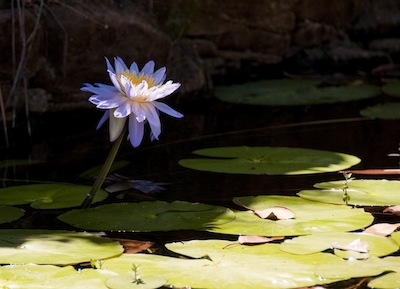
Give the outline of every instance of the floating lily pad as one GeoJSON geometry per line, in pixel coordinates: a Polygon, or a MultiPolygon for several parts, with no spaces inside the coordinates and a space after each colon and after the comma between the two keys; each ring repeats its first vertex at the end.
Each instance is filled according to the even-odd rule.
{"type": "Polygon", "coordinates": [[[400,119],[400,102],[387,102],[389,103],[377,104],[378,105],[368,107],[362,110],[361,111],[360,113],[362,116],[374,118],[389,120],[395,120],[400,119]]]}
{"type": "Polygon", "coordinates": [[[113,257],[119,255],[123,252],[123,248],[119,243],[106,238],[99,237],[93,234],[72,232],[57,230],[29,230],[7,229],[5,230],[0,230],[0,264],[26,264],[30,263],[41,264],[62,265],[75,264],[113,257]]]}
{"type": "Polygon", "coordinates": [[[340,279],[322,279],[314,274],[314,269],[318,266],[324,264],[333,264],[341,259],[331,254],[319,253],[308,255],[294,255],[280,251],[278,244],[266,244],[254,246],[248,246],[232,245],[232,242],[219,240],[207,240],[205,241],[191,241],[166,244],[167,249],[183,255],[202,259],[188,259],[159,256],[147,254],[124,255],[120,257],[106,260],[103,265],[103,269],[111,270],[121,274],[129,272],[134,264],[140,268],[140,275],[144,282],[151,276],[160,275],[167,279],[167,283],[177,287],[202,288],[239,289],[254,288],[295,288],[333,282],[340,279]]]}
{"type": "Polygon", "coordinates": [[[278,79],[280,80],[265,80],[254,82],[249,82],[241,85],[223,86],[216,87],[214,93],[217,98],[223,101],[235,103],[239,103],[255,105],[305,105],[344,102],[357,100],[375,97],[380,94],[380,89],[378,86],[362,84],[352,84],[337,86],[319,86],[320,82],[315,80],[278,79]]]}
{"type": "MultiPolygon", "coordinates": [[[[66,184],[33,184],[31,185],[14,186],[0,189],[0,204],[7,205],[16,205],[31,204],[31,207],[37,209],[53,209],[66,208],[80,206],[91,188],[90,186],[66,184]]],[[[108,195],[107,191],[101,190],[95,195],[94,202],[98,202],[104,200],[108,195]]]]}
{"type": "Polygon", "coordinates": [[[20,218],[24,215],[24,212],[20,209],[15,207],[7,206],[0,206],[0,224],[2,223],[6,223],[11,222],[20,218]]]}
{"type": "Polygon", "coordinates": [[[330,266],[329,264],[324,264],[317,267],[315,273],[323,278],[357,278],[362,277],[377,276],[383,273],[390,272],[373,280],[368,283],[368,287],[373,288],[391,289],[400,287],[400,257],[388,257],[382,258],[372,257],[365,260],[355,260],[357,259],[344,260],[340,262],[336,262],[330,266]]]}
{"type": "Polygon", "coordinates": [[[382,90],[385,94],[396,97],[400,97],[400,81],[395,81],[388,83],[382,86],[382,90]]]}
{"type": "Polygon", "coordinates": [[[112,289],[154,289],[159,288],[166,284],[167,280],[160,276],[150,276],[142,281],[141,277],[137,276],[133,273],[128,274],[119,275],[108,278],[106,282],[107,288],[112,289]]]}
{"type": "Polygon", "coordinates": [[[346,169],[359,163],[360,159],[354,156],[346,154],[334,152],[302,148],[278,147],[257,147],[240,146],[236,147],[223,147],[202,149],[194,151],[193,154],[209,157],[207,158],[202,158],[184,159],[179,161],[180,165],[187,168],[205,171],[224,173],[261,175],[265,174],[272,175],[278,175],[283,174],[287,175],[310,174],[339,171],[340,170],[346,169]]]}
{"type": "Polygon", "coordinates": [[[250,208],[258,210],[279,205],[287,208],[293,211],[295,215],[294,219],[280,220],[261,219],[251,211],[243,212],[235,212],[236,218],[232,221],[215,227],[209,231],[220,233],[244,235],[277,236],[289,236],[302,235],[326,232],[340,232],[356,230],[370,225],[373,221],[373,216],[362,209],[353,209],[344,205],[338,205],[326,204],[310,201],[298,197],[278,196],[273,195],[269,196],[243,197],[233,199],[237,203],[243,204],[250,208]]]}
{"type": "Polygon", "coordinates": [[[60,267],[49,265],[42,265],[29,264],[25,265],[16,265],[0,266],[0,287],[3,288],[40,289],[80,289],[84,288],[89,289],[109,289],[105,284],[105,280],[109,277],[116,274],[115,273],[102,271],[100,270],[88,269],[77,271],[71,266],[60,267]]]}
{"type": "Polygon", "coordinates": [[[310,254],[331,249],[337,244],[339,244],[344,247],[349,244],[357,240],[359,240],[366,244],[366,252],[360,252],[364,248],[352,248],[340,250],[338,249],[333,249],[336,255],[343,258],[349,258],[351,257],[361,259],[365,259],[374,256],[385,256],[397,251],[400,247],[396,242],[389,238],[374,235],[358,233],[339,232],[315,234],[297,237],[289,240],[285,240],[280,246],[280,249],[286,252],[294,254],[310,254]]]}
{"type": "MultiPolygon", "coordinates": [[[[388,180],[357,179],[349,181],[347,185],[348,187],[347,192],[351,199],[347,202],[352,205],[369,206],[387,206],[400,204],[400,196],[399,191],[400,185],[400,181],[388,180]]],[[[329,182],[318,183],[314,185],[319,190],[302,190],[297,194],[302,198],[314,201],[336,204],[343,204],[343,190],[345,185],[345,181],[333,181],[329,182]]]]}
{"type": "Polygon", "coordinates": [[[115,231],[121,230],[146,232],[149,231],[190,230],[205,230],[229,222],[235,218],[235,214],[228,208],[197,203],[192,203],[180,201],[168,202],[160,201],[150,202],[149,201],[136,203],[119,203],[103,205],[88,209],[78,209],[67,212],[58,217],[60,220],[80,229],[115,231]]]}

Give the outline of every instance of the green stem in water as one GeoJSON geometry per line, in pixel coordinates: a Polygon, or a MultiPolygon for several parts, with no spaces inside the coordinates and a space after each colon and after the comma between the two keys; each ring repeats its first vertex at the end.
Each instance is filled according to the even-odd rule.
{"type": "Polygon", "coordinates": [[[81,206],[84,209],[89,207],[93,200],[96,194],[100,189],[111,168],[122,141],[124,138],[126,130],[126,125],[123,130],[117,139],[113,144],[105,162],[100,171],[90,191],[87,195],[81,206]]]}

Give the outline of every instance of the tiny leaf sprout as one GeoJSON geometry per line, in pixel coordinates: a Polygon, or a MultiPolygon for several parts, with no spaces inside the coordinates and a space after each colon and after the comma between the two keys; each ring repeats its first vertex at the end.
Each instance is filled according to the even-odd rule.
{"type": "Polygon", "coordinates": [[[138,265],[132,264],[132,270],[134,274],[134,277],[132,281],[130,282],[138,285],[140,284],[144,284],[144,281],[140,278],[139,271],[140,265],[138,265]]]}
{"type": "Polygon", "coordinates": [[[350,195],[348,193],[348,188],[349,190],[348,184],[352,179],[351,180],[352,173],[344,172],[343,171],[343,175],[345,179],[345,181],[343,191],[344,192],[343,196],[343,200],[346,204],[347,206],[350,199],[351,198],[350,195]]]}
{"type": "Polygon", "coordinates": [[[90,262],[90,266],[95,269],[102,269],[102,268],[104,261],[100,260],[91,259],[90,262]]]}

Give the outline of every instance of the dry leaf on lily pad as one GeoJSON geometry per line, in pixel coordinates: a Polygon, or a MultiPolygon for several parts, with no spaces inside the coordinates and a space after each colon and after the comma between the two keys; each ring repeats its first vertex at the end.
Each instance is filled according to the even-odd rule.
{"type": "Polygon", "coordinates": [[[274,207],[262,210],[254,210],[253,212],[261,218],[265,219],[280,220],[286,220],[294,218],[295,215],[294,212],[289,209],[288,209],[284,207],[276,206],[274,207]]]}
{"type": "Polygon", "coordinates": [[[115,241],[118,241],[123,247],[125,251],[123,252],[128,254],[137,253],[148,249],[155,243],[148,241],[144,241],[136,240],[121,238],[109,238],[115,241]]]}
{"type": "Polygon", "coordinates": [[[368,253],[368,242],[364,241],[362,241],[359,239],[355,239],[355,240],[351,242],[348,244],[343,245],[338,242],[333,242],[332,244],[332,248],[347,251],[351,251],[363,253],[368,253]]]}
{"type": "Polygon", "coordinates": [[[393,206],[385,208],[383,211],[385,213],[391,213],[395,215],[400,215],[400,205],[396,205],[398,206],[393,206]]]}
{"type": "Polygon", "coordinates": [[[400,227],[400,223],[393,224],[385,223],[377,223],[379,224],[375,224],[367,228],[362,232],[366,233],[381,236],[387,236],[393,233],[396,229],[400,227]]]}
{"type": "Polygon", "coordinates": [[[273,237],[255,236],[239,236],[238,238],[238,242],[241,244],[259,244],[271,242],[277,240],[281,240],[285,238],[283,237],[277,236],[273,237]]]}

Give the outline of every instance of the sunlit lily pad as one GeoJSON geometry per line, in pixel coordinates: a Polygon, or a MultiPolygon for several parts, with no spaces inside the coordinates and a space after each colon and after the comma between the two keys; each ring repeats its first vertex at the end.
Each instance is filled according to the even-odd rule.
{"type": "Polygon", "coordinates": [[[340,257],[345,258],[354,257],[352,258],[364,259],[373,256],[385,256],[397,251],[399,249],[399,245],[390,238],[367,234],[342,232],[327,233],[315,234],[297,237],[289,240],[285,240],[280,246],[280,249],[286,252],[294,254],[310,254],[331,249],[335,244],[339,244],[345,247],[349,244],[357,240],[360,240],[366,244],[366,252],[360,252],[365,248],[353,248],[338,250],[340,249],[334,249],[335,254],[340,257]]]}
{"type": "Polygon", "coordinates": [[[277,80],[265,80],[254,82],[250,82],[239,85],[223,86],[216,87],[214,93],[216,97],[223,101],[235,103],[239,103],[255,105],[305,105],[344,102],[370,98],[380,94],[380,88],[374,85],[358,84],[352,84],[337,86],[319,86],[321,82],[314,80],[282,79],[277,80]]]}
{"type": "Polygon", "coordinates": [[[309,255],[293,255],[280,251],[278,244],[266,244],[254,246],[246,246],[236,245],[230,246],[233,242],[218,240],[208,240],[204,241],[195,241],[171,243],[166,245],[167,248],[177,253],[199,259],[190,259],[176,258],[146,254],[125,255],[105,261],[102,268],[114,271],[120,274],[124,274],[130,271],[133,264],[140,267],[140,274],[144,281],[154,275],[160,275],[167,279],[167,283],[179,288],[186,286],[190,288],[218,288],[222,289],[269,288],[295,288],[309,286],[337,281],[339,279],[322,279],[314,274],[314,269],[318,266],[324,264],[333,264],[341,259],[331,254],[321,253],[309,255]]]}
{"type": "Polygon", "coordinates": [[[302,235],[326,232],[340,232],[356,230],[367,226],[373,222],[373,216],[362,209],[353,209],[344,205],[336,205],[320,203],[306,200],[298,197],[278,196],[270,195],[272,196],[243,197],[237,198],[233,201],[243,204],[253,209],[260,210],[267,207],[281,205],[293,211],[295,215],[294,219],[280,220],[261,219],[251,211],[239,212],[235,212],[236,218],[232,221],[215,227],[210,231],[219,233],[230,234],[272,236],[289,236],[302,235]]]}
{"type": "Polygon", "coordinates": [[[29,264],[25,265],[16,265],[0,266],[0,287],[3,288],[40,289],[83,289],[109,289],[105,284],[106,279],[115,274],[116,273],[101,271],[102,270],[86,269],[77,271],[71,266],[60,267],[49,265],[41,265],[29,264]]]}
{"type": "MultiPolygon", "coordinates": [[[[388,180],[357,179],[355,180],[351,180],[347,185],[348,187],[347,192],[351,199],[347,202],[352,205],[371,206],[387,206],[400,204],[400,195],[399,191],[400,185],[400,181],[388,180]]],[[[302,197],[309,200],[327,203],[338,204],[343,204],[343,192],[345,181],[333,181],[327,182],[318,183],[314,185],[319,190],[302,190],[297,194],[302,197]]]]}
{"type": "Polygon", "coordinates": [[[2,223],[6,223],[11,222],[20,218],[24,215],[24,212],[20,209],[15,207],[7,206],[0,206],[0,224],[2,223]]]}
{"type": "Polygon", "coordinates": [[[119,243],[106,238],[100,237],[92,234],[72,232],[57,230],[29,230],[8,229],[4,230],[0,230],[0,264],[25,264],[29,263],[42,264],[63,265],[74,264],[117,256],[123,252],[123,248],[119,243]]]}
{"type": "Polygon", "coordinates": [[[400,81],[395,81],[388,83],[382,86],[382,90],[385,94],[396,97],[400,97],[400,81]]]}
{"type": "Polygon", "coordinates": [[[383,273],[390,272],[374,279],[368,283],[368,287],[373,288],[391,289],[400,287],[400,257],[388,257],[382,258],[372,257],[364,260],[351,259],[333,263],[335,264],[325,264],[321,265],[316,268],[315,273],[324,278],[355,278],[373,276],[377,276],[383,273]]]}
{"type": "Polygon", "coordinates": [[[361,115],[366,117],[382,119],[389,120],[396,120],[400,119],[400,102],[387,102],[389,103],[377,104],[378,105],[368,107],[360,111],[361,115]]]}
{"type": "Polygon", "coordinates": [[[119,275],[113,276],[108,278],[106,282],[107,288],[112,289],[154,289],[162,287],[167,281],[166,279],[160,276],[153,276],[143,279],[140,276],[140,272],[136,275],[132,272],[129,274],[119,275]]]}
{"type": "Polygon", "coordinates": [[[187,168],[205,171],[224,173],[261,175],[265,174],[272,175],[277,175],[284,174],[288,175],[311,174],[337,171],[346,169],[359,163],[360,159],[354,156],[346,154],[334,152],[302,148],[278,147],[258,147],[239,146],[235,147],[223,147],[202,149],[192,152],[197,155],[208,157],[209,158],[197,158],[180,160],[179,164],[187,168]]]}
{"type": "Polygon", "coordinates": [[[205,230],[231,221],[235,218],[235,214],[228,208],[197,203],[192,203],[180,201],[168,202],[159,201],[151,202],[145,202],[135,203],[119,203],[103,205],[88,209],[78,209],[67,212],[58,217],[60,220],[80,229],[115,231],[121,230],[132,231],[162,231],[191,229],[196,230],[205,230]]]}
{"type": "MultiPolygon", "coordinates": [[[[53,209],[66,208],[80,206],[85,198],[91,187],[89,186],[66,184],[33,184],[29,185],[14,186],[0,189],[0,204],[7,205],[16,205],[31,204],[31,207],[37,209],[53,209]]],[[[98,202],[104,200],[109,194],[105,191],[101,189],[94,198],[94,202],[98,202]]]]}

